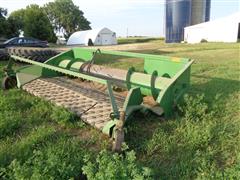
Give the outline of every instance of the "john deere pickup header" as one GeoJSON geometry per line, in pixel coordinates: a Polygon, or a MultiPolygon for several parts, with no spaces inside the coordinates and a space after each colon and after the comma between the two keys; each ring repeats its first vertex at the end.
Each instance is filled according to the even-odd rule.
{"type": "Polygon", "coordinates": [[[76,113],[82,120],[100,130],[114,139],[114,150],[120,150],[122,141],[124,140],[124,133],[123,129],[125,122],[133,116],[135,112],[152,113],[158,116],[169,117],[172,113],[174,108],[188,88],[190,83],[190,67],[193,61],[185,58],[180,58],[124,52],[94,50],[94,49],[74,48],[51,58],[43,63],[17,56],[12,55],[6,68],[5,67],[6,76],[3,81],[3,88],[8,89],[16,86],[34,95],[49,100],[57,105],[62,106],[76,113]],[[109,60],[104,58],[111,56],[119,56],[129,58],[140,58],[144,60],[144,71],[138,72],[132,67],[127,70],[111,68],[109,66],[97,65],[95,61],[109,60]],[[14,60],[32,64],[30,65],[21,67],[14,71],[12,67],[14,60]],[[127,90],[126,96],[122,96],[115,92],[115,87],[127,90]],[[104,84],[106,88],[106,92],[97,88],[96,83],[104,84]],[[145,103],[144,98],[150,96],[154,103],[149,104],[145,103]],[[78,82],[65,77],[65,75],[81,79],[78,82]]]}

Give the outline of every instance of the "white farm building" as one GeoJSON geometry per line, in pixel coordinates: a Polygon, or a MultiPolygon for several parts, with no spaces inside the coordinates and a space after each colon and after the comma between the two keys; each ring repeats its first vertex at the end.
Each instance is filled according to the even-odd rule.
{"type": "Polygon", "coordinates": [[[195,25],[184,28],[184,41],[188,43],[199,43],[203,40],[205,40],[209,42],[237,42],[240,37],[240,12],[239,12],[229,16],[215,20],[195,25]]]}
{"type": "Polygon", "coordinates": [[[100,29],[96,29],[83,31],[79,31],[72,34],[69,38],[67,42],[67,45],[82,45],[86,46],[99,45],[113,45],[117,44],[116,33],[107,28],[102,28],[100,29]]]}

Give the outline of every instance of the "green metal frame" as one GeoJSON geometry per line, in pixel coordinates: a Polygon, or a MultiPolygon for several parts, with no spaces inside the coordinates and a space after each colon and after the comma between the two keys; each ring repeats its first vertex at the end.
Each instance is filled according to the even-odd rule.
{"type": "MultiPolygon", "coordinates": [[[[124,85],[129,91],[123,107],[126,114],[125,119],[129,119],[134,111],[151,111],[151,109],[143,105],[143,97],[147,95],[153,96],[156,102],[163,110],[165,117],[171,116],[173,110],[173,106],[177,104],[181,100],[183,95],[188,89],[190,82],[190,68],[193,61],[186,58],[181,58],[153,55],[135,53],[114,51],[101,51],[101,54],[113,55],[138,58],[144,59],[144,73],[136,72],[134,68],[130,68],[127,73],[127,76],[123,83],[124,85]]],[[[88,74],[81,72],[80,69],[85,62],[93,60],[93,59],[96,54],[96,49],[75,48],[62,53],[50,59],[44,63],[37,62],[29,59],[12,55],[10,60],[6,68],[7,75],[15,75],[17,78],[18,87],[21,88],[24,84],[41,77],[52,77],[61,76],[64,74],[108,85],[107,86],[113,110],[114,117],[112,119],[103,129],[104,132],[110,135],[119,117],[119,109],[117,106],[112,90],[112,86],[116,82],[100,77],[92,76],[88,74]],[[31,64],[32,65],[19,68],[15,71],[12,69],[13,59],[19,61],[31,64]]]]}

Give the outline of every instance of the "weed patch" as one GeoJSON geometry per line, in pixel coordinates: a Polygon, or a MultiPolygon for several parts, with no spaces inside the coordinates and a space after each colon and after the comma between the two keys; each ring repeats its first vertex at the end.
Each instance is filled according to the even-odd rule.
{"type": "Polygon", "coordinates": [[[64,138],[60,138],[57,143],[54,144],[54,147],[51,143],[47,143],[43,149],[39,150],[34,150],[32,155],[26,159],[26,161],[22,163],[22,162],[16,159],[12,161],[10,165],[6,169],[2,169],[3,179],[11,179],[15,180],[22,179],[70,179],[81,175],[81,167],[83,166],[83,162],[84,156],[88,153],[81,148],[81,142],[72,140],[64,138]]]}
{"type": "Polygon", "coordinates": [[[76,122],[79,121],[79,117],[78,117],[73,113],[66,110],[65,108],[61,107],[53,107],[52,110],[52,114],[51,112],[50,118],[54,121],[62,125],[70,125],[74,123],[78,123],[76,122]]]}
{"type": "Polygon", "coordinates": [[[140,180],[151,179],[151,170],[148,168],[144,168],[137,165],[136,160],[135,152],[133,151],[126,152],[125,155],[113,154],[105,150],[103,150],[98,155],[96,160],[93,159],[89,157],[86,157],[85,160],[86,165],[83,166],[83,172],[87,177],[90,180],[99,180],[110,179],[115,180],[120,179],[124,180],[131,179],[136,179],[140,180]]]}
{"type": "Polygon", "coordinates": [[[57,137],[56,131],[54,128],[50,127],[43,126],[41,127],[35,128],[28,134],[23,137],[20,137],[16,142],[16,139],[14,143],[13,139],[8,139],[0,148],[0,167],[3,167],[9,164],[14,159],[18,159],[19,161],[23,161],[29,156],[33,153],[33,150],[43,145],[47,142],[53,140],[57,137]]]}

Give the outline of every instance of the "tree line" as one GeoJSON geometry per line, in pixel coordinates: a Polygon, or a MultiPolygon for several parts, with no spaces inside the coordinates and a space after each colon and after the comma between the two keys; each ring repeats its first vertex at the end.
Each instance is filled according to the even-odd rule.
{"type": "Polygon", "coordinates": [[[13,12],[8,16],[8,10],[0,7],[0,37],[9,38],[19,36],[21,31],[24,31],[24,36],[29,37],[33,37],[42,40],[46,40],[50,42],[56,42],[56,33],[59,32],[63,33],[64,37],[67,38],[75,31],[91,29],[90,22],[84,17],[84,13],[71,0],[55,0],[54,2],[50,2],[41,7],[35,4],[30,5],[23,9],[17,10],[13,12]]]}

